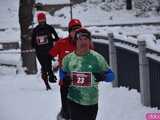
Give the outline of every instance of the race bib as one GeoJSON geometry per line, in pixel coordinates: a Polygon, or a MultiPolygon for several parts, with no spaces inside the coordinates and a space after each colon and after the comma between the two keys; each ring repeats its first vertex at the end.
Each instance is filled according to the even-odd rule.
{"type": "Polygon", "coordinates": [[[36,37],[37,45],[41,45],[48,44],[48,40],[47,35],[43,35],[45,36],[38,36],[36,37]]]}
{"type": "Polygon", "coordinates": [[[89,72],[72,72],[72,85],[82,87],[89,87],[93,84],[91,84],[92,78],[92,74],[89,72]]]}

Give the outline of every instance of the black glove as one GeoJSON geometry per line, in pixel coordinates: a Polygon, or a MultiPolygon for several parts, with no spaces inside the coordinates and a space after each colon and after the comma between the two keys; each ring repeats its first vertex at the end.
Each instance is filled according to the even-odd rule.
{"type": "Polygon", "coordinates": [[[49,82],[54,83],[57,81],[57,77],[53,74],[49,76],[49,82]]]}
{"type": "Polygon", "coordinates": [[[105,77],[105,73],[103,72],[99,73],[93,73],[94,77],[96,78],[96,82],[104,81],[105,77]]]}
{"type": "Polygon", "coordinates": [[[41,74],[41,78],[46,81],[47,79],[48,81],[48,73],[46,72],[42,72],[41,74]]]}
{"type": "Polygon", "coordinates": [[[66,86],[66,87],[70,85],[72,80],[71,79],[70,74],[66,74],[64,77],[63,82],[64,82],[64,86],[66,86]]]}
{"type": "Polygon", "coordinates": [[[59,70],[59,66],[55,66],[57,67],[53,67],[53,71],[54,73],[58,71],[59,70]]]}

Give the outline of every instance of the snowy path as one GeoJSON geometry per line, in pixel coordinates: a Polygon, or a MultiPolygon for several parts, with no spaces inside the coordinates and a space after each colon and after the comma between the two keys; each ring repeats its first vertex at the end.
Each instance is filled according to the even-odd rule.
{"type": "Polygon", "coordinates": [[[0,120],[54,120],[55,117],[57,113],[60,108],[60,98],[58,89],[58,85],[51,86],[53,87],[52,91],[45,91],[42,81],[38,80],[40,76],[33,76],[19,75],[17,76],[1,77],[0,82],[0,94],[1,98],[0,107],[0,120]]]}
{"type": "MultiPolygon", "coordinates": [[[[60,109],[60,99],[59,88],[57,84],[52,85],[52,90],[50,91],[45,91],[45,89],[43,83],[40,79],[40,74],[34,75],[30,75],[28,76],[24,74],[14,75],[16,74],[10,74],[9,76],[5,74],[1,75],[0,73],[0,97],[1,95],[0,102],[0,120],[56,120],[56,115],[60,109]]],[[[155,109],[147,108],[142,106],[140,103],[140,95],[134,90],[128,91],[128,89],[126,88],[115,88],[113,89],[110,84],[105,83],[101,83],[100,86],[100,94],[99,111],[98,115],[97,120],[117,120],[117,118],[120,120],[145,120],[145,114],[148,112],[159,112],[155,109]]]]}

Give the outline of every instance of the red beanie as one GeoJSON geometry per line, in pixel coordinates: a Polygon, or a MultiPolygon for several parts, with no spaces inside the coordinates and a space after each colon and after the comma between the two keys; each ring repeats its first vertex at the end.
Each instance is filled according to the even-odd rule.
{"type": "Polygon", "coordinates": [[[37,16],[37,21],[40,22],[45,22],[46,20],[46,15],[45,14],[41,12],[42,13],[38,13],[37,16]]]}
{"type": "Polygon", "coordinates": [[[69,32],[71,32],[71,31],[76,29],[82,27],[82,25],[79,19],[71,19],[68,25],[69,32]]]}

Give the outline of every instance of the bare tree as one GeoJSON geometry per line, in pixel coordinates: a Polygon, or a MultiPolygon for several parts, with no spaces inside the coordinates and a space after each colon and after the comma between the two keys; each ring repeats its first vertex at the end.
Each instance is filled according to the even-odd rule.
{"type": "Polygon", "coordinates": [[[22,62],[22,66],[25,67],[25,72],[28,74],[35,74],[37,71],[36,60],[35,53],[30,50],[32,50],[31,43],[31,31],[32,33],[30,26],[32,26],[33,19],[32,8],[32,7],[35,2],[35,0],[20,0],[19,3],[19,21],[21,32],[21,49],[22,53],[21,51],[22,62]]]}
{"type": "Polygon", "coordinates": [[[126,0],[126,8],[127,10],[131,10],[132,8],[132,0],[126,0]]]}

